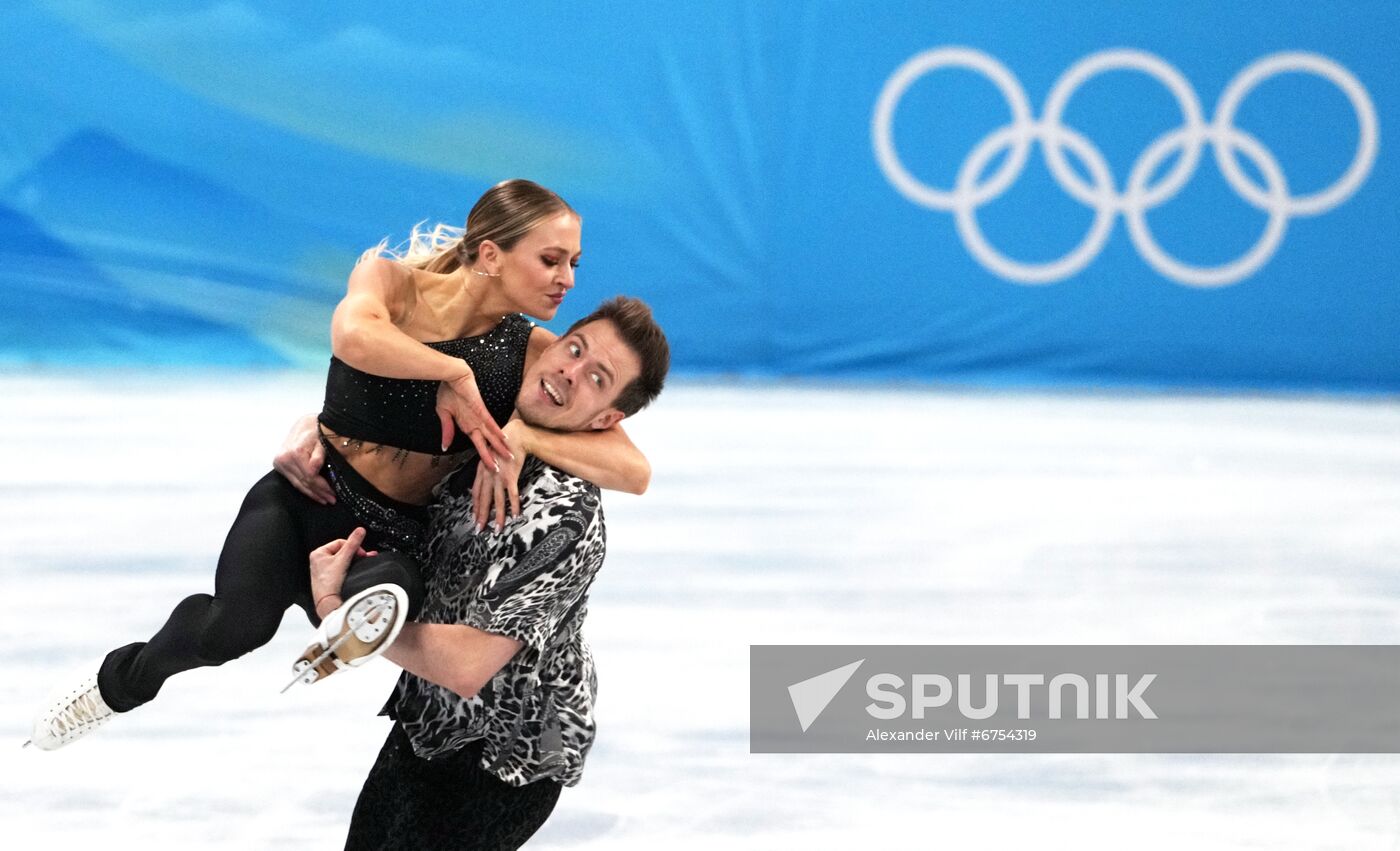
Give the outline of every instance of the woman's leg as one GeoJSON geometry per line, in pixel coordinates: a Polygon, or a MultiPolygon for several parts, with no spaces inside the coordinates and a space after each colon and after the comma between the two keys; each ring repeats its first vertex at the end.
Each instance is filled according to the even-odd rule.
{"type": "Polygon", "coordinates": [[[407,616],[410,620],[416,616],[426,592],[419,564],[412,556],[397,551],[382,551],[375,557],[354,560],[351,564],[341,587],[340,596],[347,600],[356,594],[374,586],[388,583],[397,585],[404,589],[409,601],[407,616]]]}
{"type": "Polygon", "coordinates": [[[302,495],[274,471],[251,488],[227,537],[218,561],[214,595],[196,594],[178,604],[163,627],[148,641],[128,645],[108,654],[98,673],[99,691],[109,707],[122,713],[153,699],[168,677],[191,668],[223,664],[269,642],[275,633],[286,609],[293,604],[310,605],[306,536],[309,523],[327,540],[350,533],[356,523],[348,511],[338,506],[321,506],[302,495]]]}
{"type": "MultiPolygon", "coordinates": [[[[401,586],[409,598],[408,617],[415,617],[425,594],[425,586],[416,556],[425,538],[429,515],[426,507],[407,504],[386,496],[342,458],[332,443],[322,437],[326,460],[324,472],[337,496],[338,504],[348,506],[368,532],[363,549],[381,552],[377,559],[357,559],[350,564],[339,595],[346,599],[375,585],[389,583],[401,586]]],[[[309,529],[308,552],[349,532],[328,533],[313,523],[309,529]]],[[[315,623],[320,623],[312,606],[307,607],[308,617],[315,623]]]]}
{"type": "Polygon", "coordinates": [[[395,723],[362,789],[353,814],[346,846],[347,851],[366,849],[419,849],[424,848],[519,849],[543,824],[556,805],[562,786],[554,781],[542,780],[520,787],[511,786],[480,767],[481,742],[476,742],[449,756],[428,760],[417,757],[400,725],[395,723]]]}

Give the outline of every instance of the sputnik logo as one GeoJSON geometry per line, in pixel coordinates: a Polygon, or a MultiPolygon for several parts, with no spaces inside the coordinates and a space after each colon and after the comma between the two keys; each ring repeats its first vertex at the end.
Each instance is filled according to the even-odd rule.
{"type": "Polygon", "coordinates": [[[804,734],[859,668],[866,660],[862,659],[841,667],[788,686],[790,698],[804,734]]]}

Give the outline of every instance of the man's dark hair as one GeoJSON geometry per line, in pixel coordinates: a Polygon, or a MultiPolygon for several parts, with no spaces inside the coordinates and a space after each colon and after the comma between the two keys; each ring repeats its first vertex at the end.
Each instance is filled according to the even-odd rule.
{"type": "Polygon", "coordinates": [[[591,313],[572,324],[565,335],[593,322],[605,319],[613,324],[622,340],[637,356],[640,363],[640,375],[623,387],[612,405],[628,416],[637,413],[657,397],[661,391],[670,366],[670,349],[664,333],[653,317],[650,307],[639,299],[619,295],[604,302],[591,313]]]}

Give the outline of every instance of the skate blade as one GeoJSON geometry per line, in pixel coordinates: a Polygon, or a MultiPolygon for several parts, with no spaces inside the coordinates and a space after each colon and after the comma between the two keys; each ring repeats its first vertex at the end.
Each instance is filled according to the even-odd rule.
{"type": "Polygon", "coordinates": [[[283,694],[293,686],[299,682],[313,683],[317,679],[319,679],[319,675],[310,665],[304,664],[305,660],[299,660],[296,666],[294,666],[295,678],[280,690],[279,694],[283,694]]]}
{"type": "MultiPolygon", "coordinates": [[[[284,693],[298,683],[312,684],[325,676],[318,670],[318,666],[329,660],[338,648],[339,644],[349,636],[348,633],[313,659],[309,660],[304,657],[298,660],[293,666],[295,674],[294,678],[280,690],[279,694],[284,693]]],[[[312,652],[309,647],[307,653],[312,652]]]]}
{"type": "MultiPolygon", "coordinates": [[[[375,616],[383,616],[392,610],[393,602],[386,602],[375,606],[363,615],[359,623],[352,626],[347,623],[345,631],[324,651],[304,667],[296,671],[296,675],[278,694],[284,693],[299,682],[311,684],[323,678],[317,669],[325,662],[333,657],[336,651],[353,638],[358,639],[355,631],[375,616]]],[[[306,660],[302,659],[296,665],[306,660]]]]}

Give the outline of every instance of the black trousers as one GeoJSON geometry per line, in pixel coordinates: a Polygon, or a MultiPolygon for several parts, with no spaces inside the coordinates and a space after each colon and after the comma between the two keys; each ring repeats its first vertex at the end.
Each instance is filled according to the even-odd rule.
{"type": "MultiPolygon", "coordinates": [[[[387,498],[361,477],[330,448],[326,472],[337,492],[337,504],[323,506],[300,493],[276,471],[262,477],[247,494],[221,551],[215,575],[214,594],[195,594],[181,601],[151,640],[127,645],[108,653],[98,672],[98,685],[103,698],[114,711],[126,712],[153,699],[169,676],[198,667],[222,665],[271,641],[288,607],[300,606],[314,625],[319,623],[311,595],[308,553],[330,541],[347,536],[358,526],[366,526],[365,550],[390,549],[411,553],[421,541],[427,510],[387,498]]],[[[394,582],[408,590],[412,613],[423,598],[423,582],[416,563],[408,559],[367,560],[352,565],[341,591],[344,597],[382,582],[394,582]]]]}
{"type": "Polygon", "coordinates": [[[354,809],[345,851],[386,851],[390,849],[475,849],[503,851],[520,848],[544,823],[556,805],[563,787],[559,782],[545,779],[518,787],[507,783],[480,766],[483,743],[480,739],[449,755],[428,760],[416,756],[403,728],[396,722],[367,778],[354,809]]]}

